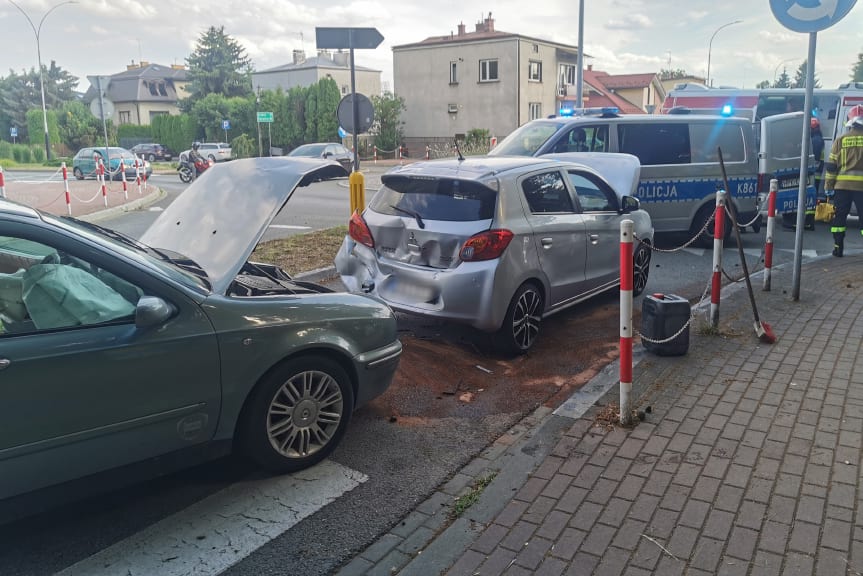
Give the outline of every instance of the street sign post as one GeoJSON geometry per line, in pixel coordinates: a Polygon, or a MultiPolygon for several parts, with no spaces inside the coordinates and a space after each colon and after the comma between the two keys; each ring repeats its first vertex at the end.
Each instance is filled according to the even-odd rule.
{"type": "Polygon", "coordinates": [[[808,180],[808,159],[811,148],[810,122],[812,115],[812,110],[817,33],[835,24],[847,15],[855,5],[857,0],[770,0],[770,7],[774,16],[781,25],[793,31],[809,34],[809,44],[805,87],[803,131],[801,145],[801,156],[799,176],[798,202],[792,284],[792,299],[798,301],[800,294],[800,275],[802,264],[803,234],[805,215],[806,195],[808,180]]]}
{"type": "Polygon", "coordinates": [[[225,133],[225,143],[226,141],[227,143],[228,139],[227,133],[231,126],[230,123],[231,122],[227,119],[226,119],[222,121],[222,128],[225,133]]]}
{"type": "Polygon", "coordinates": [[[13,144],[16,143],[15,141],[18,135],[18,132],[17,127],[13,126],[11,127],[10,128],[10,136],[13,140],[13,144]]]}
{"type": "Polygon", "coordinates": [[[352,102],[352,125],[354,156],[354,171],[359,173],[359,148],[358,144],[359,110],[359,100],[356,96],[355,65],[354,60],[354,49],[373,49],[378,47],[384,38],[376,28],[348,28],[316,27],[316,44],[318,49],[349,49],[350,59],[351,92],[352,102]]]}

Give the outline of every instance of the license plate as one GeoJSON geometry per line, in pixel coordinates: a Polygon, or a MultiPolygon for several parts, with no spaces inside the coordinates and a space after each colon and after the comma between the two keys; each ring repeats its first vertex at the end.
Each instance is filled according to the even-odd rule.
{"type": "MultiPolygon", "coordinates": [[[[779,180],[779,189],[786,189],[790,188],[799,189],[799,177],[794,177],[792,178],[785,178],[779,180]]],[[[812,185],[812,178],[810,175],[807,179],[807,186],[812,185]]]]}

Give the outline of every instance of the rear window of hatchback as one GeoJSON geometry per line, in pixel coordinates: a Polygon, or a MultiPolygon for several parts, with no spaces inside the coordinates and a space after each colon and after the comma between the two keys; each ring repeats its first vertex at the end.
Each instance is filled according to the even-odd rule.
{"type": "Polygon", "coordinates": [[[418,214],[422,219],[461,222],[493,219],[497,197],[497,192],[479,183],[455,179],[399,176],[391,176],[383,178],[383,186],[373,199],[370,208],[379,213],[401,217],[411,214],[418,214]]]}

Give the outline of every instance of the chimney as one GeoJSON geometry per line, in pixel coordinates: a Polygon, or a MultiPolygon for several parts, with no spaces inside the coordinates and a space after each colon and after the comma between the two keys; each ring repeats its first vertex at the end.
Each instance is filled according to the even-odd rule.
{"type": "Polygon", "coordinates": [[[466,28],[464,23],[460,22],[458,25],[458,36],[464,36],[466,32],[465,28],[466,28]]]}
{"type": "Polygon", "coordinates": [[[488,17],[485,21],[486,27],[486,32],[494,32],[494,19],[492,18],[492,14],[493,13],[489,12],[488,17]]]}
{"type": "Polygon", "coordinates": [[[592,71],[592,64],[588,64],[587,66],[587,70],[590,71],[592,71]]]}
{"type": "Polygon", "coordinates": [[[333,61],[337,66],[348,67],[349,63],[349,53],[340,50],[333,54],[333,61]]]}
{"type": "Polygon", "coordinates": [[[133,60],[132,59],[131,64],[127,65],[127,71],[133,70],[138,68],[139,66],[135,64],[135,61],[133,60]]]}
{"type": "Polygon", "coordinates": [[[317,52],[318,58],[322,58],[331,59],[331,56],[328,50],[324,49],[319,49],[317,52]]]}
{"type": "Polygon", "coordinates": [[[142,60],[139,67],[143,68],[149,66],[150,64],[148,61],[144,61],[142,60]]]}
{"type": "Polygon", "coordinates": [[[171,68],[175,70],[185,70],[185,65],[183,64],[171,64],[171,68]]]}
{"type": "Polygon", "coordinates": [[[301,64],[305,62],[305,55],[304,50],[298,49],[293,49],[293,64],[301,64]]]}

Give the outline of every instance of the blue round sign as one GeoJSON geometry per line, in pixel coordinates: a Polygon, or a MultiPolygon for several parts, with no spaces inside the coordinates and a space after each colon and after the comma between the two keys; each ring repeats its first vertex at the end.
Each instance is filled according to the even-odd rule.
{"type": "Polygon", "coordinates": [[[780,24],[793,31],[804,33],[812,33],[826,29],[839,21],[850,12],[858,0],[770,0],[770,7],[775,17],[780,24]]]}

